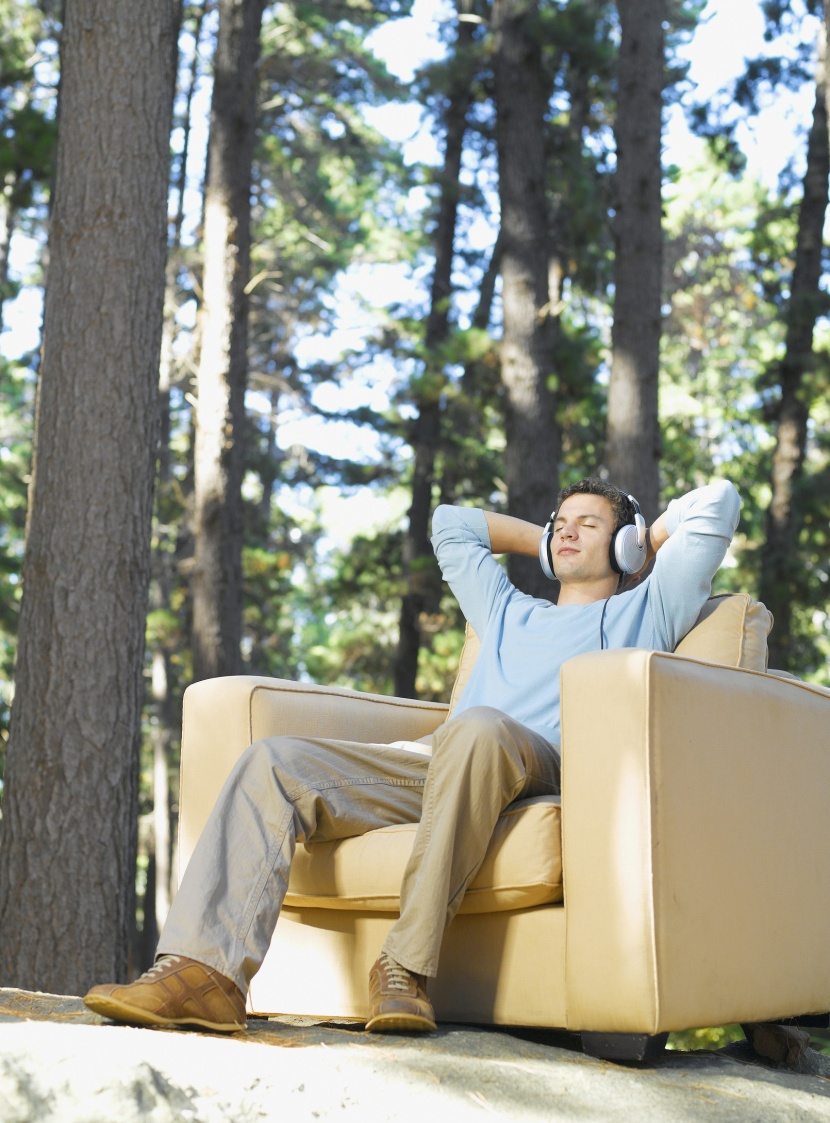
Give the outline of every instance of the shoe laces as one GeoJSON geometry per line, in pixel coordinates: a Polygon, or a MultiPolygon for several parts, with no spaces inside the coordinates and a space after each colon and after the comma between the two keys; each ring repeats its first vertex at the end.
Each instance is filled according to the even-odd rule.
{"type": "Polygon", "coordinates": [[[159,960],[155,962],[153,966],[144,973],[145,978],[158,974],[181,961],[181,957],[177,955],[168,954],[162,956],[159,960]]]}
{"type": "Polygon", "coordinates": [[[407,991],[409,988],[412,976],[410,972],[399,964],[386,953],[384,951],[379,958],[384,968],[390,989],[394,990],[407,991]]]}

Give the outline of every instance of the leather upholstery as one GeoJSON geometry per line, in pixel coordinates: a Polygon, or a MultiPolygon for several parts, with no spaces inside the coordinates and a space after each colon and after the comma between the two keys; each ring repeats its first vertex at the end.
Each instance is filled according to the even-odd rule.
{"type": "MultiPolygon", "coordinates": [[[[538,797],[513,803],[499,819],[485,860],[466,892],[460,908],[461,913],[498,912],[562,900],[561,813],[559,797],[538,797]]],[[[359,909],[398,912],[402,876],[413,845],[417,825],[409,824],[381,828],[359,837],[298,847],[293,861],[286,903],[296,907],[359,909]]]]}
{"type": "Polygon", "coordinates": [[[767,637],[773,625],[772,615],[766,607],[745,594],[725,594],[711,597],[704,606],[695,625],[676,647],[675,653],[724,665],[762,671],[767,670],[767,637]]]}
{"type": "MultiPolygon", "coordinates": [[[[830,1010],[830,966],[823,948],[830,917],[830,833],[826,828],[826,792],[830,790],[830,692],[764,673],[770,614],[744,596],[714,599],[674,654],[630,650],[598,652],[571,660],[562,669],[563,791],[561,814],[561,886],[558,801],[547,798],[508,808],[464,908],[446,932],[438,978],[428,988],[439,1019],[485,1023],[559,1026],[582,1031],[645,1033],[830,1010]]],[[[362,838],[298,848],[285,907],[265,963],[252,984],[248,1005],[254,1011],[365,1018],[369,970],[395,916],[397,890],[414,828],[388,828],[362,838]]],[[[280,681],[239,677],[198,683],[185,694],[180,831],[182,869],[230,766],[252,740],[284,731],[381,741],[421,738],[446,718],[447,707],[280,681]]]]}
{"type": "Polygon", "coordinates": [[[819,689],[744,670],[718,667],[664,653],[616,651],[573,659],[563,667],[563,851],[567,937],[568,1016],[573,1025],[610,1031],[654,1033],[687,1027],[762,1020],[830,1009],[830,966],[824,944],[830,916],[830,836],[823,826],[830,787],[830,699],[819,689]],[[604,702],[592,711],[580,702],[589,691],[604,702]]]}

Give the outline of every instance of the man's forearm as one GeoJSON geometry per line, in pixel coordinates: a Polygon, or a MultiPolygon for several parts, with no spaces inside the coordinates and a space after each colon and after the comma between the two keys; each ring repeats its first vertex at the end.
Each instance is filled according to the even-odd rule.
{"type": "Polygon", "coordinates": [[[647,560],[643,567],[653,560],[659,550],[669,539],[670,535],[668,527],[668,512],[663,512],[647,529],[647,543],[648,547],[647,556],[647,560]]]}
{"type": "Polygon", "coordinates": [[[668,541],[669,535],[666,523],[666,518],[665,513],[662,513],[647,530],[647,540],[649,548],[648,554],[649,560],[654,557],[660,548],[668,541]]]}
{"type": "Polygon", "coordinates": [[[491,549],[494,554],[508,553],[534,557],[538,555],[539,543],[544,527],[510,516],[494,512],[484,511],[490,537],[491,549]]]}

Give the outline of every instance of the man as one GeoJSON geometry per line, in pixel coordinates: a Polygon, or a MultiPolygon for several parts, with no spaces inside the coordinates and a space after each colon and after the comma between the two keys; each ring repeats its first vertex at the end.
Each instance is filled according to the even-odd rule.
{"type": "Polygon", "coordinates": [[[484,857],[498,817],[514,799],[559,792],[559,669],[566,658],[611,646],[672,650],[695,622],[737,526],[741,501],[731,483],[717,482],[678,499],[647,529],[630,497],[601,480],[587,479],[561,492],[551,524],[545,528],[504,515],[466,508],[438,507],[433,522],[433,542],[442,571],[481,641],[480,655],[452,718],[433,735],[430,756],[421,745],[374,745],[296,737],[269,738],[249,747],[229,776],[191,860],[161,936],[155,965],[133,984],[95,986],[83,1001],[101,1015],[146,1025],[195,1025],[226,1032],[244,1028],[246,988],[267,952],[286,889],[295,842],[332,840],[403,821],[420,823],[401,889],[401,911],[370,974],[370,1031],[428,1031],[436,1028],[425,981],[436,974],[442,936],[484,857]],[[518,592],[493,554],[536,555],[560,580],[557,605],[518,592]],[[636,521],[633,573],[642,571],[656,555],[653,572],[628,592],[616,597],[625,577],[614,551],[617,534],[630,535],[636,521]]]}

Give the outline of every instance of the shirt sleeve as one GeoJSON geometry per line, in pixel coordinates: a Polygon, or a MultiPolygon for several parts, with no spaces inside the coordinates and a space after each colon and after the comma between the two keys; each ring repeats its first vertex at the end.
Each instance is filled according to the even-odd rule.
{"type": "Polygon", "coordinates": [[[481,638],[495,607],[516,591],[504,569],[492,554],[489,533],[484,512],[479,509],[441,505],[434,512],[432,524],[432,543],[443,576],[450,586],[466,619],[481,638]]]}
{"type": "Polygon", "coordinates": [[[712,581],[725,556],[739,521],[741,501],[736,488],[729,481],[717,481],[670,502],[665,516],[669,539],[658,552],[650,579],[649,599],[655,635],[663,642],[666,650],[673,650],[694,624],[704,603],[711,594],[712,581]]]}

